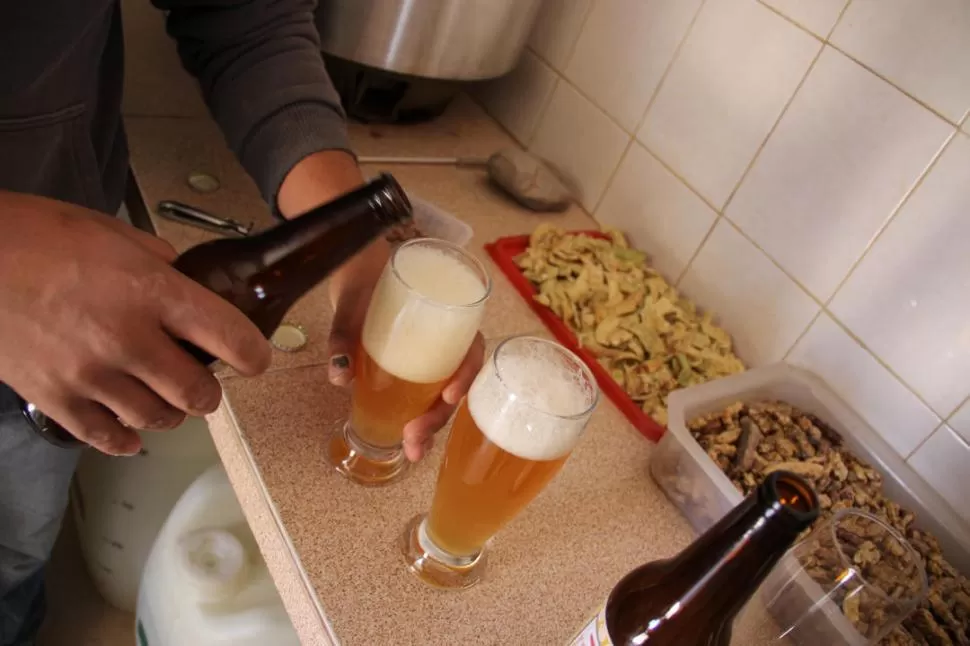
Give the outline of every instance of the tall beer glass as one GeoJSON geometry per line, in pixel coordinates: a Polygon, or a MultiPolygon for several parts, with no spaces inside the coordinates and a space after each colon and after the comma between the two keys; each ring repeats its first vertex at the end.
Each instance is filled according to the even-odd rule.
{"type": "Polygon", "coordinates": [[[435,403],[467,353],[477,333],[491,287],[491,281],[482,263],[459,246],[439,239],[420,238],[408,241],[395,250],[376,286],[366,315],[356,358],[350,418],[329,438],[327,456],[332,465],[343,475],[360,484],[374,486],[389,483],[404,473],[408,464],[402,447],[403,429],[407,422],[427,412],[435,403]]]}
{"type": "Polygon", "coordinates": [[[429,584],[447,588],[467,588],[480,581],[484,570],[486,543],[540,493],[559,471],[578,442],[598,399],[598,389],[593,375],[577,356],[555,342],[524,336],[503,340],[479,373],[456,414],[437,481],[430,513],[413,518],[402,537],[401,546],[408,569],[429,584]]]}

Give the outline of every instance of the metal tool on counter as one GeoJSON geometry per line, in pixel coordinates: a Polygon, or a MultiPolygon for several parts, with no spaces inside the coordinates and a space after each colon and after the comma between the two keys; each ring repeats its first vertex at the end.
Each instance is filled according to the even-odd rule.
{"type": "Polygon", "coordinates": [[[465,157],[439,157],[429,156],[425,157],[417,156],[358,156],[358,163],[383,164],[435,165],[440,165],[462,167],[486,167],[489,161],[487,157],[463,156],[465,157]]]}
{"type": "Polygon", "coordinates": [[[252,231],[254,223],[242,224],[236,221],[211,214],[198,208],[175,201],[166,200],[158,203],[156,210],[158,215],[167,219],[217,233],[234,235],[240,237],[247,237],[252,231]]]}
{"type": "Polygon", "coordinates": [[[541,212],[565,210],[578,194],[574,182],[546,161],[519,148],[508,148],[497,152],[486,158],[469,156],[465,157],[374,156],[358,156],[359,163],[455,166],[459,168],[485,168],[490,179],[522,205],[531,210],[541,212]]]}

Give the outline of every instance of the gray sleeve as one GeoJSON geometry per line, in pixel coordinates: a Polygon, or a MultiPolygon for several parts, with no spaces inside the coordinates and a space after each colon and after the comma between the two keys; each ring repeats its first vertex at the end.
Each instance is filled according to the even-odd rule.
{"type": "Polygon", "coordinates": [[[167,12],[167,31],[176,40],[183,66],[198,79],[208,106],[232,149],[274,210],[280,185],[291,168],[307,155],[324,150],[344,150],[351,152],[344,115],[338,96],[326,72],[319,47],[319,38],[314,22],[315,0],[153,0],[154,5],[167,12]]]}

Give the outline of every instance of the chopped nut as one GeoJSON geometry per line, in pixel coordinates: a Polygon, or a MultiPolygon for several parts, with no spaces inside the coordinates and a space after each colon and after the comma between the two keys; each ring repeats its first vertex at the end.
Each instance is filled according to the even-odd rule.
{"type": "MultiPolygon", "coordinates": [[[[774,470],[790,470],[810,478],[816,490],[824,519],[841,509],[858,508],[880,517],[910,544],[922,558],[932,593],[907,620],[879,643],[892,646],[970,644],[970,581],[947,562],[935,537],[913,527],[915,515],[884,496],[882,474],[846,450],[838,433],[818,418],[782,402],[736,402],[724,410],[687,421],[692,435],[744,495],[751,492],[774,470]]],[[[871,523],[865,526],[847,521],[839,537],[847,552],[845,562],[833,546],[822,547],[801,562],[809,575],[820,581],[830,580],[852,562],[862,578],[880,588],[891,599],[910,599],[914,594],[911,556],[900,544],[871,523]]],[[[863,636],[873,635],[892,608],[883,598],[861,587],[842,592],[834,598],[863,636]]],[[[686,492],[696,485],[685,482],[667,487],[686,492]]],[[[694,500],[686,493],[687,505],[694,500]]],[[[710,501],[698,501],[701,507],[710,501]]]]}
{"type": "Polygon", "coordinates": [[[764,470],[764,476],[773,472],[781,470],[787,471],[810,478],[818,478],[824,473],[825,469],[822,465],[797,461],[792,461],[788,462],[781,462],[771,465],[764,470]]]}
{"type": "MultiPolygon", "coordinates": [[[[572,329],[581,345],[592,352],[599,362],[633,400],[659,424],[667,425],[666,397],[673,390],[743,371],[745,367],[734,354],[730,338],[724,330],[713,324],[710,314],[697,314],[697,308],[646,263],[646,255],[630,247],[621,232],[611,232],[611,241],[565,232],[549,224],[542,224],[532,232],[528,249],[515,260],[518,266],[537,289],[535,301],[549,308],[572,329]]],[[[735,443],[737,436],[729,436],[717,444],[735,443]]]]}

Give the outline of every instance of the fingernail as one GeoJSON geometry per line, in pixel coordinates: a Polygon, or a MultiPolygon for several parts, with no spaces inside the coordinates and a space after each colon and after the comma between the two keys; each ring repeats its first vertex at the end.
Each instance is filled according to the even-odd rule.
{"type": "Polygon", "coordinates": [[[337,355],[331,358],[331,365],[336,368],[341,370],[349,368],[350,364],[350,358],[346,355],[337,355]]]}

